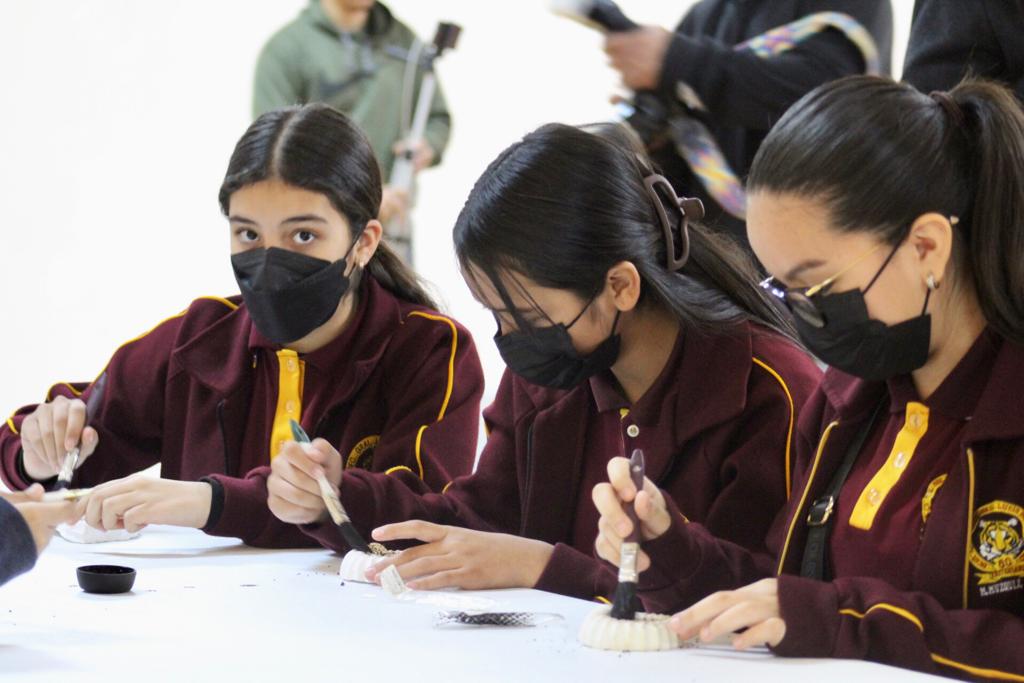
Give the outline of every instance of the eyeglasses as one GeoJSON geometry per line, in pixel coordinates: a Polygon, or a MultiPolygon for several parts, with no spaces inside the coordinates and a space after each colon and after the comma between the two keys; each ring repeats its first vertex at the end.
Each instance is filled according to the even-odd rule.
{"type": "MultiPolygon", "coordinates": [[[[837,280],[883,246],[879,244],[855,259],[844,268],[830,277],[815,285],[803,288],[789,288],[782,284],[774,277],[770,276],[758,284],[769,293],[784,302],[792,313],[810,326],[820,329],[825,326],[827,320],[824,314],[812,299],[816,295],[826,292],[837,280]]],[[[875,282],[902,244],[902,239],[893,249],[862,292],[866,293],[875,282]]]]}

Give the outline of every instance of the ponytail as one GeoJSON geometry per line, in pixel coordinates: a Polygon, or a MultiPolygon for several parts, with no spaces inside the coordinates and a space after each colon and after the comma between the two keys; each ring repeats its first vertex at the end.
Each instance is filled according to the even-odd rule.
{"type": "Polygon", "coordinates": [[[970,176],[974,190],[970,212],[965,228],[969,268],[983,314],[990,325],[1003,336],[1024,344],[1024,113],[1019,102],[1008,89],[990,82],[965,80],[948,94],[964,114],[964,126],[973,162],[965,166],[965,173],[970,176]]]}

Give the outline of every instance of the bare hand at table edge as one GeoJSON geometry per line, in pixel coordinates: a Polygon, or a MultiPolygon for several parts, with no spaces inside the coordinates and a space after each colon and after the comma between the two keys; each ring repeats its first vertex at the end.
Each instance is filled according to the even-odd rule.
{"type": "Polygon", "coordinates": [[[780,644],[786,634],[786,624],[781,617],[777,578],[766,578],[736,590],[716,592],[673,616],[669,624],[683,640],[698,636],[702,642],[709,643],[722,636],[732,634],[732,646],[740,650],[762,645],[774,647],[780,644]]]}
{"type": "Polygon", "coordinates": [[[381,572],[390,565],[395,565],[408,587],[414,590],[427,590],[453,587],[470,590],[506,588],[534,588],[553,554],[553,546],[545,542],[508,534],[485,532],[415,520],[381,526],[373,532],[373,539],[382,542],[401,540],[419,540],[424,544],[403,550],[400,554],[377,563],[367,573],[367,579],[376,582],[381,572]]]}
{"type": "Polygon", "coordinates": [[[52,538],[56,526],[62,523],[73,523],[82,516],[75,503],[70,501],[58,502],[41,502],[45,489],[39,484],[34,484],[22,492],[0,494],[2,498],[13,505],[25,521],[31,533],[38,553],[42,552],[52,538]]]}
{"type": "Polygon", "coordinates": [[[79,501],[78,506],[88,524],[97,529],[107,531],[120,529],[135,533],[151,523],[201,529],[208,520],[212,502],[212,486],[204,482],[180,481],[137,474],[125,478],[107,482],[93,488],[89,496],[79,501]]]}

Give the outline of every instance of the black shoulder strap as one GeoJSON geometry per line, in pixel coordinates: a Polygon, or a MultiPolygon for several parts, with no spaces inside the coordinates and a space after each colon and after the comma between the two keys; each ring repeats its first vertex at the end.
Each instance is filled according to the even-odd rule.
{"type": "Polygon", "coordinates": [[[833,516],[841,489],[876,422],[886,401],[882,400],[876,407],[870,418],[851,443],[842,463],[832,478],[823,494],[814,501],[808,510],[807,523],[809,528],[801,565],[801,577],[824,580],[828,561],[828,546],[833,516]]]}

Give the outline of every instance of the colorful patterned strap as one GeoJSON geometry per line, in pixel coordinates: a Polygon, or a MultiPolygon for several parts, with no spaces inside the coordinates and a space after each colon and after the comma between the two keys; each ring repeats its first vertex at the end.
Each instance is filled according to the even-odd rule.
{"type": "MultiPolygon", "coordinates": [[[[745,218],[746,197],[742,182],[729,165],[710,131],[699,119],[680,114],[669,121],[669,131],[678,152],[685,160],[709,193],[724,209],[737,218],[745,218]]],[[[866,65],[865,72],[869,74],[880,74],[880,61],[876,44],[867,30],[849,15],[837,12],[819,12],[768,31],[735,46],[735,50],[747,50],[762,58],[776,56],[789,50],[808,38],[830,28],[841,31],[860,51],[866,65]]],[[[694,92],[684,84],[680,84],[681,98],[693,109],[703,110],[704,106],[694,92]]]]}

